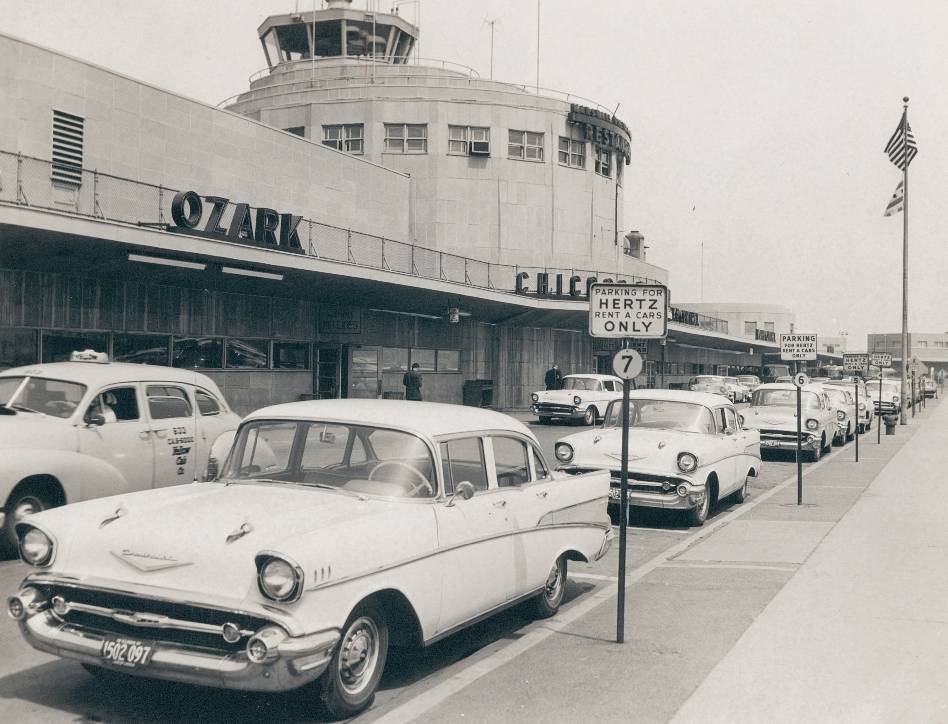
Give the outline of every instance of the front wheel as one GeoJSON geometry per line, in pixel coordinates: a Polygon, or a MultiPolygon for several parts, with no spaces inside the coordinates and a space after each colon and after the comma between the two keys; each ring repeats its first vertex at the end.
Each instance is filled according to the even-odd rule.
{"type": "Polygon", "coordinates": [[[597,417],[597,411],[595,407],[589,406],[585,411],[583,418],[583,425],[590,426],[595,424],[597,417]]]}
{"type": "Polygon", "coordinates": [[[847,427],[846,434],[846,441],[851,441],[854,439],[855,435],[852,430],[852,427],[848,425],[847,427]]]}
{"type": "Polygon", "coordinates": [[[535,616],[540,619],[549,618],[556,614],[564,598],[567,576],[566,558],[562,556],[556,560],[551,569],[543,589],[533,600],[533,604],[535,616]]]}
{"type": "Polygon", "coordinates": [[[707,519],[710,509],[710,498],[711,490],[709,485],[706,490],[701,503],[697,506],[689,511],[688,515],[688,519],[690,526],[699,527],[703,525],[707,519]]]}
{"type": "Polygon", "coordinates": [[[328,712],[336,718],[347,718],[356,715],[370,704],[383,672],[388,652],[389,630],[383,614],[374,604],[361,604],[350,616],[343,630],[343,634],[328,668],[323,675],[321,685],[321,699],[328,712]]]}
{"type": "Polygon", "coordinates": [[[734,495],[734,501],[738,504],[744,503],[747,498],[748,487],[749,483],[750,473],[745,478],[741,487],[734,495]]]}
{"type": "Polygon", "coordinates": [[[15,525],[29,515],[40,512],[52,507],[43,495],[30,487],[26,486],[12,496],[3,526],[0,530],[0,552],[7,555],[14,555],[18,549],[18,540],[15,529],[15,525]]]}
{"type": "Polygon", "coordinates": [[[817,462],[821,457],[823,451],[824,445],[822,438],[821,440],[814,449],[809,452],[809,462],[817,462]]]}
{"type": "Polygon", "coordinates": [[[549,425],[551,422],[551,417],[541,416],[538,419],[539,424],[544,425],[549,425]]]}

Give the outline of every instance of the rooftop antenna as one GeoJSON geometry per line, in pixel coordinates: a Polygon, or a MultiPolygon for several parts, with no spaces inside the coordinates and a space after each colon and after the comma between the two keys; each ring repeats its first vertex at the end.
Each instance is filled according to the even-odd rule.
{"type": "Polygon", "coordinates": [[[488,19],[487,17],[483,18],[482,27],[485,25],[489,25],[491,34],[490,47],[490,79],[493,79],[494,42],[495,25],[499,22],[499,18],[488,19]]]}

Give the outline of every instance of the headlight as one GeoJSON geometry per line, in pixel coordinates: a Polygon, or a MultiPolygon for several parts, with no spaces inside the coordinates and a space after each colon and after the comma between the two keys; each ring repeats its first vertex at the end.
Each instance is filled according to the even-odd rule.
{"type": "Polygon", "coordinates": [[[806,428],[809,430],[816,430],[819,426],[819,422],[815,419],[808,419],[806,422],[806,428]]]}
{"type": "Polygon", "coordinates": [[[694,472],[698,466],[698,462],[696,457],[693,453],[683,452],[678,455],[677,460],[678,467],[682,472],[689,473],[694,472]]]}
{"type": "Polygon", "coordinates": [[[896,395],[892,397],[893,402],[899,402],[900,400],[900,395],[896,395]]]}
{"type": "Polygon", "coordinates": [[[531,396],[532,401],[535,403],[539,401],[539,395],[536,393],[532,393],[531,396]]]}
{"type": "Polygon", "coordinates": [[[573,397],[573,401],[574,405],[580,405],[582,402],[582,398],[578,395],[573,397]]]}
{"type": "Polygon", "coordinates": [[[52,540],[42,531],[34,527],[29,527],[21,537],[19,546],[21,558],[31,566],[46,566],[52,561],[54,548],[52,540]]]}
{"type": "Polygon", "coordinates": [[[302,593],[303,581],[303,574],[301,569],[282,558],[265,555],[258,557],[258,587],[264,596],[273,600],[283,602],[291,602],[297,600],[302,593]]]}
{"type": "Polygon", "coordinates": [[[838,410],[837,412],[837,416],[838,420],[844,420],[846,417],[846,412],[842,410],[838,410]]]}
{"type": "Polygon", "coordinates": [[[860,402],[859,405],[859,409],[862,410],[866,409],[866,405],[864,402],[860,402]]]}
{"type": "Polygon", "coordinates": [[[566,463],[572,461],[574,454],[574,450],[570,444],[561,442],[555,445],[555,457],[561,462],[566,463]]]}

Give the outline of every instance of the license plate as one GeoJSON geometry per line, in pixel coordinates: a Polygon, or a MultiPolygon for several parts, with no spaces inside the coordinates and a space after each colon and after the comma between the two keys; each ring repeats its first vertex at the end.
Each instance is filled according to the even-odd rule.
{"type": "Polygon", "coordinates": [[[103,641],[100,651],[101,658],[108,663],[128,668],[135,668],[148,665],[150,661],[155,648],[154,642],[120,637],[108,637],[103,641]]]}
{"type": "Polygon", "coordinates": [[[778,446],[778,442],[777,441],[769,440],[761,440],[760,445],[764,447],[774,447],[778,446]]]}
{"type": "Polygon", "coordinates": [[[620,488],[610,488],[609,493],[609,498],[615,500],[620,500],[620,488]]]}

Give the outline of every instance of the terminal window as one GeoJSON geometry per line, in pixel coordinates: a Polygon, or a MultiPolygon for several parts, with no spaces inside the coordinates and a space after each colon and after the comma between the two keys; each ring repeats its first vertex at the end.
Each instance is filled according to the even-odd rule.
{"type": "Polygon", "coordinates": [[[471,155],[472,143],[485,144],[479,147],[478,155],[489,155],[489,127],[457,126],[449,125],[449,140],[448,151],[449,155],[471,155]]]}
{"type": "Polygon", "coordinates": [[[606,148],[596,145],[595,150],[595,172],[600,175],[606,177],[611,177],[612,159],[611,151],[606,148]]]}
{"type": "Polygon", "coordinates": [[[560,164],[577,168],[585,168],[585,141],[573,139],[561,136],[559,139],[558,159],[560,164]]]}
{"type": "Polygon", "coordinates": [[[755,335],[756,333],[757,325],[756,321],[744,321],[744,335],[755,335]]]}
{"type": "Polygon", "coordinates": [[[364,150],[364,124],[348,124],[344,125],[323,125],[324,136],[323,144],[344,152],[362,154],[364,150]]]}
{"type": "Polygon", "coordinates": [[[508,158],[535,161],[543,161],[544,157],[544,134],[526,131],[516,130],[512,129],[508,131],[508,158]]]}
{"type": "Polygon", "coordinates": [[[427,154],[427,124],[385,124],[385,144],[384,148],[386,153],[415,154],[427,154]]]}

